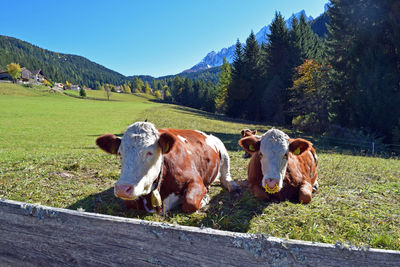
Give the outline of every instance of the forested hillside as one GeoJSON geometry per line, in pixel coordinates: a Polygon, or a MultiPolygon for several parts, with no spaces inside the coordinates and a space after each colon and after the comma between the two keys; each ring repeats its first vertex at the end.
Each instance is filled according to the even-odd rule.
{"type": "Polygon", "coordinates": [[[58,53],[50,51],[12,37],[0,36],[0,69],[6,70],[6,65],[12,62],[19,63],[23,67],[33,70],[42,69],[46,77],[52,81],[65,83],[65,81],[75,84],[85,85],[92,88],[99,88],[100,84],[108,83],[118,85],[123,84],[126,79],[125,76],[80,56],[58,53]]]}

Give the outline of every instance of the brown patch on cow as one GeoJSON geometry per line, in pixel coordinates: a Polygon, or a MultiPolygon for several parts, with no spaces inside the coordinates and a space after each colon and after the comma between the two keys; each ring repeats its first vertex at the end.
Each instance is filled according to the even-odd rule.
{"type": "Polygon", "coordinates": [[[163,133],[162,133],[159,138],[158,143],[160,145],[163,154],[166,154],[170,152],[174,145],[176,140],[176,137],[167,132],[163,133]]]}
{"type": "Polygon", "coordinates": [[[301,154],[295,155],[291,150],[289,154],[286,173],[283,182],[283,186],[281,190],[274,194],[267,194],[261,185],[261,183],[263,176],[261,168],[260,156],[259,152],[253,154],[248,166],[248,182],[250,190],[258,199],[267,201],[271,200],[280,201],[288,200],[305,204],[312,202],[313,185],[316,183],[318,175],[317,171],[316,152],[309,141],[302,139],[290,139],[289,148],[291,145],[294,152],[299,146],[301,154]],[[307,141],[307,144],[302,143],[307,141]]]}
{"type": "Polygon", "coordinates": [[[254,136],[249,136],[239,140],[239,145],[248,153],[252,155],[258,152],[260,148],[260,139],[254,136]]]}
{"type": "MultiPolygon", "coordinates": [[[[159,129],[160,137],[159,143],[163,150],[163,158],[161,184],[159,189],[162,200],[166,199],[169,195],[174,194],[182,197],[182,212],[194,212],[200,208],[201,202],[211,183],[213,183],[219,171],[220,163],[219,153],[210,147],[206,142],[206,136],[194,130],[159,129]],[[179,135],[187,140],[184,142],[177,136],[179,135]],[[169,142],[169,150],[166,149],[169,142]]],[[[141,197],[133,201],[126,201],[126,207],[142,210],[154,209],[151,206],[151,199],[150,194],[141,197]],[[145,208],[143,199],[147,200],[145,208]]]]}
{"type": "Polygon", "coordinates": [[[112,134],[104,134],[96,139],[96,143],[100,148],[108,153],[113,154],[117,154],[121,141],[121,139],[116,136],[112,134]]]}
{"type": "MultiPolygon", "coordinates": [[[[253,130],[253,131],[249,129],[243,129],[241,132],[241,138],[242,138],[255,135],[257,134],[257,130],[253,130]]],[[[246,151],[245,152],[242,156],[244,158],[251,158],[251,154],[246,151]]]]}

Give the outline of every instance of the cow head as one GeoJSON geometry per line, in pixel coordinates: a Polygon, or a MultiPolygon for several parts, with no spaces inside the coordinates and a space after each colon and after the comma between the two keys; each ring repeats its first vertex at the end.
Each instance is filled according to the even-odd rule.
{"type": "Polygon", "coordinates": [[[258,154],[261,163],[261,167],[263,176],[261,186],[265,189],[267,193],[275,193],[281,190],[283,186],[283,182],[286,172],[288,160],[291,155],[298,156],[308,149],[311,145],[308,141],[301,139],[289,139],[288,135],[281,131],[275,128],[271,129],[262,136],[260,140],[253,136],[242,138],[239,143],[246,151],[252,154],[258,154]]]}
{"type": "Polygon", "coordinates": [[[257,134],[257,130],[251,131],[253,130],[247,129],[243,129],[241,132],[241,137],[243,138],[249,136],[255,135],[257,134]]]}
{"type": "Polygon", "coordinates": [[[142,195],[148,194],[153,190],[152,186],[159,176],[162,168],[162,155],[170,152],[175,142],[175,137],[167,133],[160,134],[152,123],[146,122],[137,122],[129,126],[121,139],[111,134],[103,135],[97,138],[96,143],[100,148],[109,153],[114,154],[119,154],[122,167],[119,180],[115,183],[114,192],[116,196],[126,200],[133,200],[142,195]]]}

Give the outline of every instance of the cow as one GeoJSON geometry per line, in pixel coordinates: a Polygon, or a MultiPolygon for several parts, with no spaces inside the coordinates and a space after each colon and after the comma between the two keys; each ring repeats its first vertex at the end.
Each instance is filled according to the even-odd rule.
{"type": "Polygon", "coordinates": [[[162,129],[157,130],[151,122],[135,122],[126,129],[122,139],[112,134],[106,134],[97,138],[96,143],[101,149],[111,154],[116,154],[120,156],[121,166],[121,172],[119,180],[114,184],[114,195],[126,201],[127,206],[151,212],[166,212],[180,205],[185,213],[196,211],[208,203],[209,199],[207,192],[210,185],[219,178],[223,187],[233,194],[240,194],[241,189],[231,177],[230,172],[230,161],[228,153],[222,141],[216,137],[196,130],[162,129]]]}
{"type": "Polygon", "coordinates": [[[294,139],[290,139],[288,135],[277,129],[273,128],[263,134],[260,140],[254,136],[245,137],[239,140],[239,145],[252,155],[248,167],[248,185],[250,190],[258,199],[268,201],[282,201],[286,200],[298,202],[305,204],[312,202],[312,193],[317,190],[318,184],[317,179],[318,175],[317,170],[318,158],[311,142],[300,138],[294,139]]]}
{"type": "MultiPolygon", "coordinates": [[[[241,132],[241,138],[243,138],[249,136],[257,136],[255,137],[259,138],[261,137],[255,134],[257,134],[257,130],[251,131],[253,130],[247,129],[243,129],[241,132]]],[[[251,154],[245,151],[245,152],[242,156],[242,158],[247,159],[247,158],[251,158],[251,154]]]]}

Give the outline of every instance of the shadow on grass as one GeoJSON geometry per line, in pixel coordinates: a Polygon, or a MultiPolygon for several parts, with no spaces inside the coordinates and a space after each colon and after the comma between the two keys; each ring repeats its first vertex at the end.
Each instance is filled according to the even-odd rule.
{"type": "Polygon", "coordinates": [[[247,182],[238,182],[242,189],[242,195],[238,197],[232,196],[227,190],[223,189],[217,194],[213,196],[205,210],[206,216],[204,216],[200,222],[200,226],[209,227],[215,229],[240,232],[248,232],[253,217],[262,214],[263,210],[270,204],[267,202],[263,202],[256,199],[247,188],[247,182]]]}
{"type": "Polygon", "coordinates": [[[130,209],[127,209],[123,200],[118,198],[114,196],[114,188],[112,187],[106,190],[86,197],[67,207],[69,209],[77,210],[78,209],[83,209],[88,212],[91,212],[116,216],[124,217],[137,218],[143,217],[147,214],[142,211],[130,209]]]}
{"type": "Polygon", "coordinates": [[[211,200],[209,204],[198,212],[190,214],[183,213],[180,206],[164,215],[153,214],[138,210],[127,208],[123,200],[115,197],[113,191],[113,187],[102,192],[91,195],[74,203],[66,208],[75,210],[82,209],[87,212],[91,212],[116,216],[166,222],[189,226],[202,227],[231,231],[246,232],[250,229],[250,224],[253,217],[262,213],[264,208],[270,203],[258,201],[248,190],[246,182],[240,182],[243,192],[240,197],[232,197],[228,191],[216,184],[210,187],[210,192],[211,200]]]}

